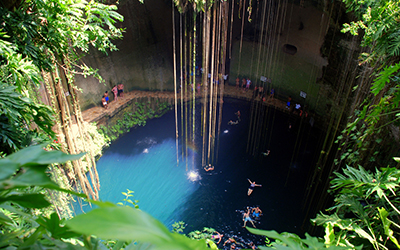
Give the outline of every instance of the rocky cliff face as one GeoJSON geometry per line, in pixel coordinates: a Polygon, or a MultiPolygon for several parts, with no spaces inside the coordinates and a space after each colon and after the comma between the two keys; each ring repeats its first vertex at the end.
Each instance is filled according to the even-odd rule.
{"type": "MultiPolygon", "coordinates": [[[[147,90],[173,90],[173,66],[172,43],[172,22],[171,3],[167,1],[157,0],[146,0],[145,4],[141,4],[136,0],[122,0],[118,6],[118,12],[124,16],[124,22],[119,25],[125,29],[123,40],[115,41],[119,51],[112,52],[107,55],[93,50],[83,60],[87,65],[99,69],[99,73],[105,80],[104,84],[91,77],[85,78],[80,76],[76,78],[76,83],[82,90],[80,97],[80,103],[83,110],[91,107],[100,105],[101,97],[105,91],[111,92],[111,88],[116,84],[123,83],[126,91],[134,89],[147,90]]],[[[112,93],[110,93],[110,99],[113,100],[112,93]]]]}
{"type": "MultiPolygon", "coordinates": [[[[335,46],[330,45],[327,53],[321,53],[324,41],[332,34],[340,33],[341,24],[336,24],[338,19],[331,10],[336,10],[340,7],[322,3],[314,6],[310,0],[303,6],[288,3],[282,6],[276,1],[265,6],[253,1],[253,14],[249,17],[249,11],[244,12],[244,19],[240,18],[239,7],[235,5],[235,11],[233,17],[233,33],[232,44],[227,44],[233,51],[228,51],[229,57],[226,68],[229,75],[229,84],[234,85],[236,77],[249,77],[254,85],[261,85],[260,76],[264,76],[273,80],[265,85],[266,89],[275,88],[277,97],[285,99],[290,95],[295,101],[306,102],[310,109],[320,108],[321,113],[325,112],[326,98],[320,98],[323,94],[320,87],[326,82],[321,80],[326,78],[323,71],[322,67],[329,69],[328,58],[338,50],[335,46]],[[299,96],[300,91],[305,91],[307,95],[307,101],[299,96]],[[334,31],[328,30],[332,23],[336,25],[334,31]],[[243,37],[241,34],[243,24],[243,37]]],[[[125,20],[119,25],[125,28],[124,39],[115,42],[119,50],[106,55],[94,50],[82,60],[91,67],[99,69],[99,74],[106,80],[105,85],[93,78],[76,77],[76,83],[83,90],[80,96],[82,110],[101,105],[100,101],[103,94],[106,90],[110,92],[110,97],[113,101],[111,89],[115,84],[124,83],[126,91],[133,90],[173,90],[172,6],[170,1],[160,0],[145,0],[145,4],[140,4],[139,0],[121,0],[118,7],[125,20]]],[[[199,47],[201,47],[201,36],[198,36],[199,47]]],[[[201,58],[201,48],[197,54],[201,58]]],[[[199,65],[202,59],[196,58],[199,65]]]]}

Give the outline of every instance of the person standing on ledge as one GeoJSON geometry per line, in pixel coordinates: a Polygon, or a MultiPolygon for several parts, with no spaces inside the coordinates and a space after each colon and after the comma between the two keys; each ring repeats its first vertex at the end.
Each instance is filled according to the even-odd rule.
{"type": "Polygon", "coordinates": [[[124,95],[124,86],[121,82],[121,84],[118,84],[118,94],[122,99],[124,95]]]}
{"type": "Polygon", "coordinates": [[[114,93],[114,100],[117,101],[118,97],[118,90],[116,85],[112,88],[112,92],[114,93]]]}
{"type": "Polygon", "coordinates": [[[108,108],[108,105],[104,95],[103,94],[102,101],[101,99],[103,107],[106,109],[108,108]]]}
{"type": "Polygon", "coordinates": [[[274,97],[275,91],[273,87],[270,92],[270,98],[271,100],[275,98],[274,97]]]}
{"type": "Polygon", "coordinates": [[[109,100],[108,91],[105,91],[104,97],[107,104],[109,103],[109,100]]]}
{"type": "Polygon", "coordinates": [[[258,184],[257,185],[254,181],[253,183],[250,179],[246,179],[249,181],[250,185],[250,187],[248,189],[248,196],[250,196],[253,191],[254,187],[259,186],[257,187],[262,187],[262,185],[258,184]]]}

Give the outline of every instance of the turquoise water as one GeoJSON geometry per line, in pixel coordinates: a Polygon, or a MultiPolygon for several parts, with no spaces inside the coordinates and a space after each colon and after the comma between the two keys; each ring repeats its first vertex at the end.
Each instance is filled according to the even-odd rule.
{"type": "Polygon", "coordinates": [[[132,154],[122,154],[112,151],[107,151],[97,164],[102,187],[100,193],[100,199],[110,201],[116,203],[121,201],[125,197],[120,193],[128,189],[134,191],[132,200],[138,200],[138,204],[141,209],[149,213],[167,225],[179,220],[179,214],[174,213],[198,187],[197,183],[188,180],[187,174],[183,160],[178,166],[176,159],[176,147],[175,140],[168,139],[158,142],[151,138],[146,137],[141,140],[137,140],[133,145],[125,145],[132,148],[132,154]]]}
{"type": "MultiPolygon", "coordinates": [[[[246,207],[260,206],[264,216],[255,221],[257,228],[302,234],[301,227],[303,222],[308,220],[303,213],[304,198],[308,177],[316,159],[314,152],[318,152],[318,146],[320,142],[320,132],[315,130],[306,122],[301,123],[296,117],[263,107],[256,129],[260,131],[255,138],[259,141],[254,152],[250,153],[247,146],[250,127],[255,125],[250,122],[252,109],[251,104],[247,102],[227,99],[224,103],[220,135],[218,139],[218,153],[213,156],[214,171],[206,172],[201,165],[202,140],[199,134],[199,124],[196,125],[195,145],[190,145],[187,159],[179,159],[179,165],[176,160],[175,127],[174,112],[170,112],[162,117],[148,121],[145,127],[139,127],[121,137],[108,148],[97,164],[101,185],[100,198],[105,201],[120,202],[125,197],[120,193],[129,189],[135,192],[132,200],[138,200],[139,207],[164,223],[167,227],[171,228],[172,223],[183,220],[187,225],[186,233],[206,227],[211,227],[225,235],[219,247],[223,250],[222,243],[230,237],[234,237],[242,248],[248,247],[250,240],[259,245],[264,243],[263,237],[252,235],[243,227],[242,214],[246,207]],[[263,186],[255,188],[251,196],[247,196],[248,178],[263,186]],[[234,113],[241,109],[241,122],[236,125],[228,125],[228,121],[238,119],[234,113]],[[196,172],[200,177],[195,181],[189,180],[188,175],[190,171],[196,172]],[[270,149],[270,154],[266,157],[260,153],[270,149]]],[[[196,120],[201,122],[199,107],[196,111],[196,120]]],[[[179,149],[183,146],[179,143],[179,149]]]]}

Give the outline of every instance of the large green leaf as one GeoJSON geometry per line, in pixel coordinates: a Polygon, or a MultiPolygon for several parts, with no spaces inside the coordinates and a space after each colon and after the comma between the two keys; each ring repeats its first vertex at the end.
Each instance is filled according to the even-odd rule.
{"type": "Polygon", "coordinates": [[[20,195],[19,195],[0,196],[0,203],[2,203],[8,201],[17,203],[22,206],[26,208],[42,208],[47,207],[51,205],[45,198],[43,194],[22,194],[20,195]]]}
{"type": "MultiPolygon", "coordinates": [[[[21,150],[7,157],[11,161],[18,164],[21,166],[38,165],[42,165],[46,166],[53,163],[62,163],[73,160],[76,160],[82,157],[85,153],[74,155],[67,154],[60,151],[47,151],[43,149],[46,145],[41,145],[31,146],[21,150]]],[[[3,163],[0,159],[0,168],[3,164],[7,164],[7,162],[3,163]]]]}
{"type": "Polygon", "coordinates": [[[3,158],[5,159],[0,159],[0,180],[3,180],[8,178],[15,174],[19,167],[19,164],[16,163],[7,158],[3,158]]]}
{"type": "Polygon", "coordinates": [[[19,187],[37,186],[44,187],[52,188],[53,189],[58,188],[58,185],[51,180],[49,176],[45,173],[45,166],[38,166],[40,167],[34,166],[36,167],[32,166],[30,167],[25,169],[19,174],[14,178],[4,181],[5,187],[7,189],[19,187]]]}
{"type": "Polygon", "coordinates": [[[259,235],[268,236],[266,237],[276,239],[284,243],[281,245],[274,245],[274,248],[279,249],[304,249],[301,243],[301,239],[297,236],[290,234],[287,235],[281,234],[273,230],[265,230],[257,229],[246,227],[248,231],[249,231],[254,234],[259,235]]]}
{"type": "MultiPolygon", "coordinates": [[[[272,244],[273,249],[283,250],[304,249],[322,249],[327,248],[320,238],[310,236],[306,232],[306,239],[302,239],[298,236],[294,234],[286,233],[282,233],[280,234],[273,230],[270,231],[257,229],[246,227],[252,234],[262,235],[279,241],[272,244]]],[[[354,249],[361,249],[363,246],[358,247],[350,246],[341,246],[329,245],[329,249],[335,250],[339,250],[350,249],[350,247],[354,249]]],[[[260,247],[260,249],[269,249],[266,247],[260,247]]]]}
{"type": "Polygon", "coordinates": [[[128,241],[133,240],[156,243],[164,243],[171,240],[170,234],[167,228],[148,214],[138,209],[134,209],[129,207],[104,207],[100,208],[94,209],[86,214],[82,214],[75,217],[65,224],[75,231],[87,235],[95,235],[104,239],[115,239],[128,241]]]}
{"type": "Polygon", "coordinates": [[[78,215],[66,223],[72,230],[85,235],[95,235],[103,239],[115,239],[127,241],[137,241],[143,243],[151,243],[151,249],[170,250],[177,250],[181,249],[194,250],[200,250],[207,249],[205,240],[192,240],[180,234],[169,232],[167,228],[160,222],[141,210],[128,207],[113,207],[105,206],[93,210],[85,214],[78,215]]]}

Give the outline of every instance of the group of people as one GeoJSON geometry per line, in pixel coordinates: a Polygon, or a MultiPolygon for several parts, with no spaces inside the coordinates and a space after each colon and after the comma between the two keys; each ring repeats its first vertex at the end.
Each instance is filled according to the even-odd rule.
{"type": "MultiPolygon", "coordinates": [[[[248,78],[243,78],[240,85],[240,80],[238,76],[236,79],[236,86],[239,90],[240,87],[243,91],[245,91],[249,90],[252,84],[252,81],[248,78]]],[[[264,88],[261,84],[260,86],[255,86],[254,89],[253,94],[253,98],[257,97],[257,96],[261,98],[264,101],[266,101],[266,96],[264,88]]],[[[269,98],[272,100],[274,98],[275,92],[274,88],[271,88],[269,98]]],[[[267,82],[271,82],[270,78],[267,82]]]]}
{"type": "Polygon", "coordinates": [[[294,109],[290,108],[292,107],[292,101],[291,103],[292,99],[290,95],[288,98],[287,104],[286,102],[286,109],[288,109],[290,113],[291,112],[292,112],[299,115],[300,116],[302,116],[304,114],[306,118],[308,115],[309,114],[305,111],[304,110],[302,106],[300,105],[302,104],[297,103],[294,105],[294,109]]]}
{"type": "MultiPolygon", "coordinates": [[[[233,236],[231,237],[228,236],[228,238],[223,244],[223,246],[229,246],[230,249],[237,249],[238,245],[239,246],[248,248],[245,245],[249,246],[252,249],[256,249],[256,245],[252,242],[248,243],[244,242],[238,242],[233,236]]],[[[224,235],[216,231],[215,234],[211,235],[211,239],[215,241],[217,245],[221,242],[222,238],[224,235]]]]}
{"type": "MultiPolygon", "coordinates": [[[[248,221],[252,224],[255,229],[256,227],[254,221],[259,219],[262,214],[262,210],[257,206],[258,207],[247,207],[246,211],[243,214],[243,220],[244,222],[243,227],[245,227],[248,221]]],[[[237,241],[240,239],[236,240],[233,235],[232,237],[228,237],[228,239],[224,242],[223,246],[229,246],[230,249],[239,249],[236,247],[244,247],[246,248],[251,247],[251,249],[257,249],[256,245],[252,242],[246,242],[242,240],[243,241],[239,242],[237,241]]],[[[217,231],[215,236],[214,234],[211,238],[215,240],[218,245],[221,241],[221,240],[224,235],[223,235],[219,233],[217,231]]]]}
{"type": "MultiPolygon", "coordinates": [[[[114,95],[114,100],[117,101],[118,97],[123,98],[124,94],[124,86],[121,82],[121,84],[115,85],[114,86],[112,89],[112,91],[114,95]]],[[[101,101],[104,108],[107,109],[108,107],[109,102],[110,102],[108,90],[107,92],[106,90],[102,97],[102,99],[101,101]]]]}
{"type": "Polygon", "coordinates": [[[258,207],[255,207],[250,210],[249,206],[248,208],[247,206],[247,210],[243,215],[243,220],[244,222],[243,227],[246,227],[246,225],[248,221],[252,224],[255,229],[256,227],[254,223],[254,219],[255,220],[259,219],[262,214],[262,210],[258,207]]]}
{"type": "MultiPolygon", "coordinates": [[[[242,84],[241,86],[244,91],[246,91],[250,89],[252,82],[249,78],[243,78],[242,80],[242,84]]],[[[236,87],[239,88],[240,88],[240,80],[238,76],[236,79],[236,87]]]]}

